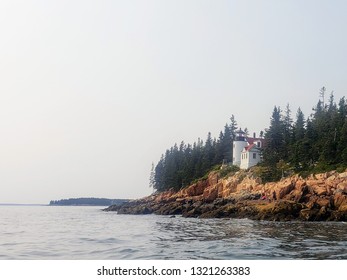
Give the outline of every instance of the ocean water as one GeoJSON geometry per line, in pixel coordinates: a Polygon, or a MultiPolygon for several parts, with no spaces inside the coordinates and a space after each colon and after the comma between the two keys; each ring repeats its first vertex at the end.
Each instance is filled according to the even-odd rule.
{"type": "Polygon", "coordinates": [[[51,260],[62,259],[66,260],[79,259],[101,260],[113,259],[237,259],[347,259],[347,223],[327,222],[282,222],[254,221],[246,219],[203,219],[148,215],[118,215],[114,212],[103,212],[101,207],[45,206],[0,206],[0,259],[15,259],[24,260],[28,259],[51,260]]]}

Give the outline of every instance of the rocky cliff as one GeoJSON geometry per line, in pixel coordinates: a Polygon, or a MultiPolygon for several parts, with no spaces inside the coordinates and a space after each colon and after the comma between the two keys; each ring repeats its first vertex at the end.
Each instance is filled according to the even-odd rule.
{"type": "Polygon", "coordinates": [[[111,206],[104,211],[116,211],[120,214],[142,214],[181,215],[185,217],[218,218],[226,217],[284,221],[295,219],[309,221],[347,221],[347,171],[340,173],[335,171],[312,175],[305,179],[297,175],[285,178],[280,181],[263,184],[260,179],[255,176],[250,172],[240,171],[230,177],[220,178],[219,172],[213,172],[209,174],[208,179],[200,181],[183,189],[178,192],[170,191],[156,194],[118,206],[111,206]]]}

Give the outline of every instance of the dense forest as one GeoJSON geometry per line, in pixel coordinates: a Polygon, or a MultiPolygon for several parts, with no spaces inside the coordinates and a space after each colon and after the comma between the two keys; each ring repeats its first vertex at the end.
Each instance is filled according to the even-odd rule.
{"type": "Polygon", "coordinates": [[[126,199],[114,199],[100,198],[96,198],[90,197],[92,198],[71,198],[67,199],[55,200],[50,201],[49,205],[54,206],[74,206],[81,205],[100,206],[108,206],[116,204],[120,204],[130,201],[126,199]]]}
{"type": "Polygon", "coordinates": [[[266,130],[265,137],[265,146],[263,152],[263,161],[259,166],[260,173],[266,181],[279,179],[285,173],[292,172],[304,174],[327,171],[335,169],[342,170],[347,167],[347,102],[343,96],[336,105],[332,91],[327,102],[325,102],[326,90],[324,87],[320,90],[320,98],[311,115],[306,119],[300,108],[297,110],[295,120],[292,119],[289,104],[283,113],[280,108],[275,106],[270,121],[270,127],[266,130]]]}
{"type": "MultiPolygon", "coordinates": [[[[303,175],[313,172],[321,172],[336,169],[346,168],[347,164],[347,102],[343,96],[337,105],[332,92],[326,103],[326,90],[324,86],[320,91],[320,99],[310,115],[306,118],[300,108],[297,110],[294,121],[289,103],[283,112],[280,107],[275,106],[271,115],[269,128],[259,134],[265,138],[265,145],[262,153],[263,161],[252,169],[265,181],[279,180],[282,176],[296,172],[303,175]]],[[[170,189],[178,190],[203,177],[211,170],[218,169],[223,164],[230,164],[232,160],[232,143],[235,137],[235,133],[238,128],[234,115],[224,127],[224,130],[220,132],[218,139],[213,138],[209,132],[205,141],[198,139],[194,144],[186,144],[182,141],[179,145],[175,144],[162,155],[157,165],[153,164],[150,179],[150,186],[159,191],[170,189]]],[[[227,170],[232,171],[238,170],[237,166],[229,166],[227,170]]]]}
{"type": "Polygon", "coordinates": [[[163,191],[170,188],[177,190],[204,176],[215,166],[224,163],[231,162],[232,158],[232,142],[235,136],[235,132],[237,128],[237,124],[233,115],[230,119],[230,123],[224,126],[224,130],[220,132],[218,140],[212,137],[210,132],[209,132],[205,141],[199,139],[192,144],[186,144],[182,141],[179,146],[176,144],[164,153],[156,166],[152,165],[152,169],[150,179],[150,186],[159,191],[163,191]]]}

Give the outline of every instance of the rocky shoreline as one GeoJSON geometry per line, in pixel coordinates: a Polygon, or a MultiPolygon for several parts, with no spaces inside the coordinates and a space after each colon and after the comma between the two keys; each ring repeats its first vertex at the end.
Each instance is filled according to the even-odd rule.
{"type": "Polygon", "coordinates": [[[221,178],[218,171],[210,173],[207,179],[198,182],[177,192],[167,191],[129,202],[119,206],[113,205],[103,211],[116,211],[120,214],[143,214],[178,215],[185,217],[214,218],[247,218],[261,220],[288,221],[292,220],[315,221],[347,221],[347,170],[341,174],[335,171],[311,175],[305,179],[297,175],[285,178],[280,181],[263,184],[252,172],[240,171],[229,177],[221,178]]]}

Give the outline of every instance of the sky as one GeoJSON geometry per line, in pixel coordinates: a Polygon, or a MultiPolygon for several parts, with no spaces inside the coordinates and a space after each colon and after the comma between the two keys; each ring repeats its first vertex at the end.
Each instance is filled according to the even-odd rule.
{"type": "Polygon", "coordinates": [[[234,114],[239,126],[257,134],[268,126],[274,105],[284,108],[289,102],[293,119],[299,106],[308,118],[319,98],[319,89],[325,85],[328,95],[333,90],[336,102],[347,93],[347,1],[341,0],[228,0],[171,0],[83,0],[35,1],[1,0],[0,5],[0,203],[47,203],[51,200],[76,197],[137,198],[150,195],[149,178],[152,163],[156,164],[165,150],[182,141],[192,143],[199,138],[205,139],[209,131],[215,138],[234,114]]]}

